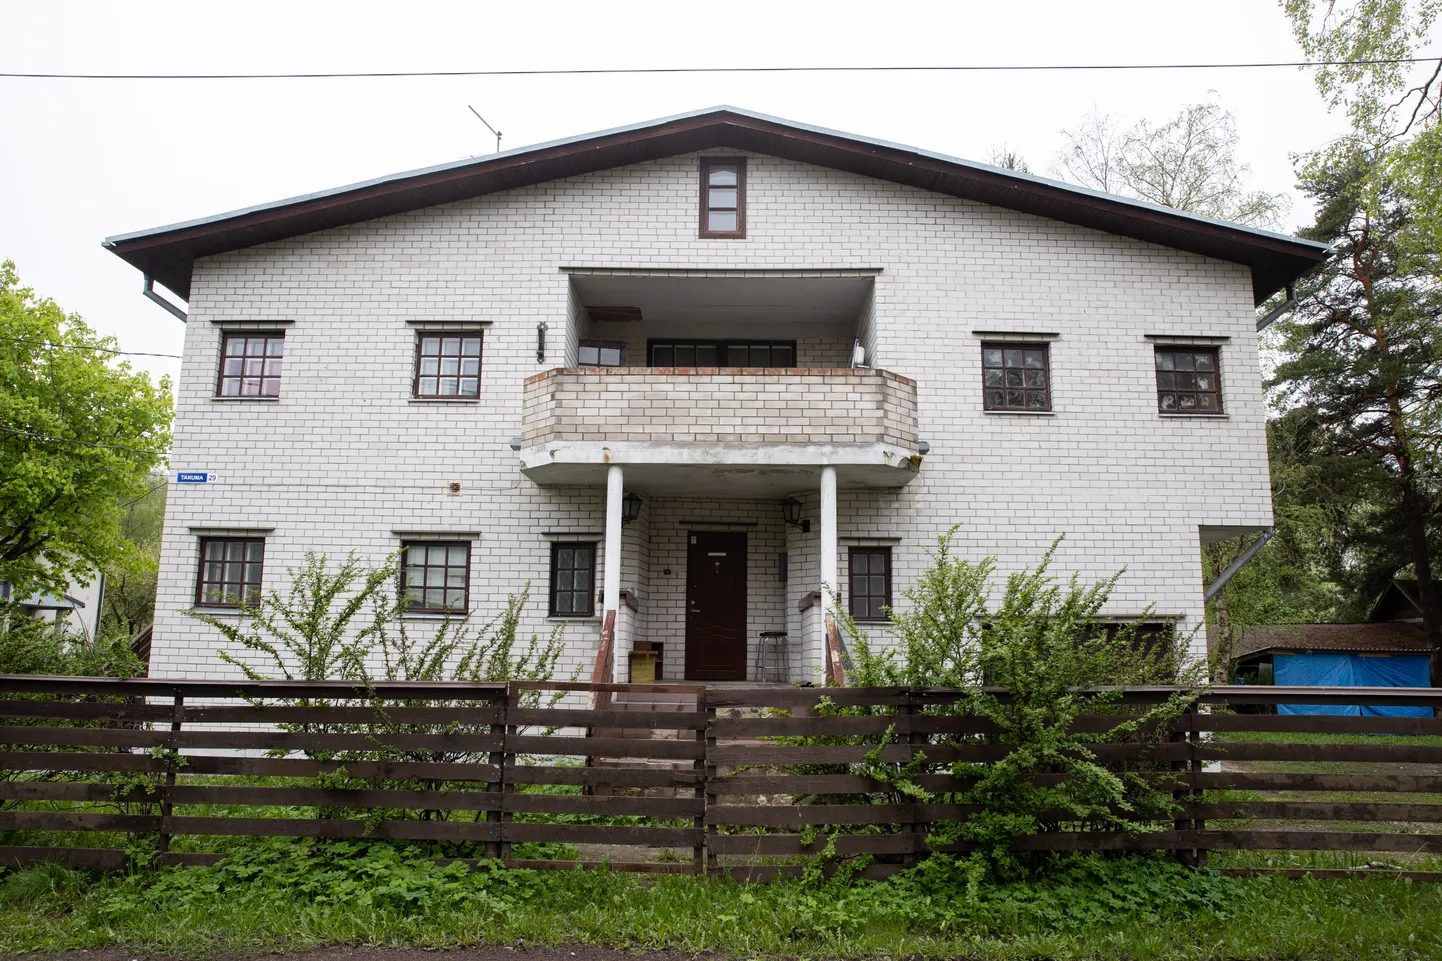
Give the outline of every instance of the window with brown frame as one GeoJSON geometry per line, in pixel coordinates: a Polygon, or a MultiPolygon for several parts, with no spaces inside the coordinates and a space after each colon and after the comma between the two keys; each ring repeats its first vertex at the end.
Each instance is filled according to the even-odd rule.
{"type": "Polygon", "coordinates": [[[745,199],[745,184],[746,162],[744,158],[702,157],[701,162],[700,236],[704,238],[744,238],[746,234],[745,199]]]}
{"type": "Polygon", "coordinates": [[[1004,411],[1051,411],[1049,387],[1049,358],[1047,345],[1019,343],[982,343],[983,389],[984,409],[1004,411]]]}
{"type": "Polygon", "coordinates": [[[849,549],[849,609],[852,617],[861,620],[886,620],[889,616],[885,611],[891,607],[891,548],[857,547],[849,549]]]}
{"type": "Polygon", "coordinates": [[[1218,414],[1223,413],[1218,348],[1197,346],[1171,347],[1158,346],[1155,350],[1155,361],[1159,412],[1167,414],[1218,414]]]}
{"type": "Polygon", "coordinates": [[[479,381],[482,347],[482,335],[480,331],[440,333],[419,332],[417,336],[415,373],[413,380],[413,396],[417,398],[474,398],[479,396],[479,381]]]}
{"type": "Polygon", "coordinates": [[[720,340],[652,340],[647,343],[651,367],[722,367],[745,368],[792,368],[796,366],[796,341],[720,340]]]}
{"type": "Polygon", "coordinates": [[[195,604],[199,607],[226,607],[230,608],[251,607],[261,602],[265,538],[223,537],[206,537],[200,539],[195,604]]]}
{"type": "Polygon", "coordinates": [[[579,345],[578,356],[578,366],[614,367],[622,366],[625,358],[626,346],[624,342],[582,340],[579,345]]]}
{"type": "Polygon", "coordinates": [[[281,370],[284,351],[284,334],[280,332],[253,333],[225,333],[222,340],[221,363],[217,385],[217,397],[249,397],[272,398],[279,396],[281,370]]]}
{"type": "Polygon", "coordinates": [[[592,616],[594,612],[594,584],[596,544],[588,542],[553,542],[551,548],[551,567],[550,616],[592,616]]]}
{"type": "Polygon", "coordinates": [[[455,613],[467,611],[470,564],[470,543],[453,541],[431,542],[406,541],[402,543],[402,590],[409,603],[407,610],[414,613],[455,613]]]}

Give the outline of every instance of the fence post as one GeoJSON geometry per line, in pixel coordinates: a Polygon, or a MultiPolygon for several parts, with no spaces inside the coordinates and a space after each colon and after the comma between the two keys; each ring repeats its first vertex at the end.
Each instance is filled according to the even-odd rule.
{"type": "MultiPolygon", "coordinates": [[[[918,712],[919,700],[914,692],[907,691],[906,700],[897,708],[897,733],[905,736],[905,742],[909,749],[907,756],[908,763],[914,760],[918,752],[918,745],[924,743],[924,735],[915,728],[914,720],[918,712]]],[[[909,799],[903,803],[907,806],[903,828],[911,837],[912,842],[910,851],[902,856],[905,868],[915,867],[924,848],[926,824],[921,821],[915,799],[909,799]]]]}
{"type": "Polygon", "coordinates": [[[700,776],[693,790],[693,797],[702,801],[701,811],[693,820],[693,826],[702,833],[693,849],[693,873],[703,876],[706,872],[706,854],[707,774],[707,749],[709,730],[709,713],[707,707],[707,689],[702,685],[697,692],[697,712],[701,718],[699,726],[694,732],[695,741],[700,749],[700,754],[693,762],[693,770],[700,776]]]}
{"type": "Polygon", "coordinates": [[[719,865],[714,843],[717,833],[717,827],[710,815],[719,802],[713,790],[717,775],[717,769],[712,760],[712,752],[716,745],[714,726],[716,718],[716,709],[707,701],[705,706],[704,755],[702,765],[704,772],[704,781],[703,785],[705,801],[703,806],[705,827],[705,874],[712,875],[719,873],[719,865]]]}
{"type": "MultiPolygon", "coordinates": [[[[1167,765],[1174,779],[1173,801],[1179,806],[1178,817],[1174,818],[1173,827],[1174,832],[1179,835],[1190,830],[1192,821],[1185,816],[1187,812],[1186,807],[1191,801],[1191,790],[1190,785],[1179,784],[1181,772],[1189,771],[1190,765],[1188,761],[1174,758],[1167,765]]],[[[1188,729],[1190,725],[1190,714],[1184,714],[1181,719],[1172,722],[1168,740],[1169,744],[1185,744],[1188,739],[1188,729]]],[[[1193,851],[1178,844],[1173,853],[1181,864],[1189,865],[1193,864],[1193,851]]]]}
{"type": "MultiPolygon", "coordinates": [[[[1192,780],[1191,789],[1188,796],[1189,803],[1193,805],[1201,804],[1203,797],[1200,781],[1203,766],[1200,757],[1200,734],[1198,722],[1199,712],[1198,702],[1194,700],[1188,708],[1187,716],[1189,727],[1188,735],[1189,753],[1189,770],[1192,780]]],[[[1207,863],[1207,851],[1199,848],[1193,851],[1193,864],[1198,867],[1205,867],[1207,863]]],[[[1191,822],[1192,829],[1200,834],[1205,828],[1205,819],[1195,818],[1191,822]]]]}
{"type": "Polygon", "coordinates": [[[497,722],[490,725],[490,733],[499,739],[497,750],[492,751],[489,757],[490,763],[497,768],[497,780],[487,783],[487,792],[498,795],[497,807],[486,812],[486,822],[497,825],[498,840],[486,842],[486,851],[489,858],[505,861],[510,858],[510,844],[504,841],[504,822],[509,816],[501,811],[505,804],[505,797],[511,786],[507,779],[506,760],[508,708],[511,699],[512,685],[508,683],[503,691],[499,693],[492,702],[498,711],[497,722]]]}
{"type": "Polygon", "coordinates": [[[172,717],[170,728],[171,736],[167,738],[164,759],[165,782],[161,794],[161,813],[160,828],[157,841],[157,851],[162,859],[169,853],[171,837],[168,827],[173,811],[172,796],[177,777],[178,734],[181,730],[184,710],[184,696],[177,690],[173,695],[172,717]]]}

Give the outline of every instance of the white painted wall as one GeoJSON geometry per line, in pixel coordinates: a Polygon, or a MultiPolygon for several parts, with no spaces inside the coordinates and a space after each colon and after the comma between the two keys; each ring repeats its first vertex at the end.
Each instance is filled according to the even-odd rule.
{"type": "MultiPolygon", "coordinates": [[[[216,484],[175,486],[168,502],[152,670],[158,676],[228,677],[213,632],[180,614],[194,596],[198,529],[267,529],[267,586],[280,588],[305,549],[381,557],[398,546],[397,529],[480,531],[473,545],[472,605],[487,617],[529,578],[535,593],[526,629],[546,632],[547,533],[603,530],[603,489],[540,489],[520,474],[508,439],[520,433],[523,377],[573,357],[580,318],[563,266],[678,268],[881,268],[863,329],[878,365],[918,380],[921,436],[933,447],[916,481],[898,493],[840,492],[839,536],[894,536],[898,591],[924,566],[937,531],[962,523],[955,546],[964,556],[998,555],[1001,574],[1032,564],[1057,533],[1067,533],[1057,571],[1098,578],[1127,567],[1111,611],[1131,615],[1149,604],[1195,628],[1202,616],[1199,525],[1257,527],[1271,523],[1262,401],[1247,268],[907,187],[763,156],[749,157],[747,240],[699,240],[696,235],[697,157],[690,154],[423,210],[204,259],[196,265],[176,419],[174,468],[218,472],[216,484]],[[982,413],[978,330],[1059,331],[1052,347],[1054,413],[1048,417],[982,413]],[[486,321],[481,401],[431,404],[410,400],[413,333],[406,320],[486,321]],[[1227,337],[1221,349],[1226,418],[1187,421],[1157,415],[1149,334],[1227,337]],[[277,402],[212,400],[223,320],[289,320],[282,394],[277,402]],[[536,323],[549,323],[548,364],[535,363],[536,323]]],[[[802,630],[796,602],[816,585],[815,536],[779,528],[779,508],[768,502],[746,510],[768,518],[764,551],[791,550],[791,579],[782,586],[787,622],[802,630]]],[[[621,587],[660,596],[672,588],[655,573],[672,561],[665,520],[651,518],[649,577],[621,587]]],[[[572,653],[563,669],[589,671],[599,626],[585,621],[567,627],[572,653]]],[[[660,601],[637,619],[655,639],[673,630],[660,601]]]]}

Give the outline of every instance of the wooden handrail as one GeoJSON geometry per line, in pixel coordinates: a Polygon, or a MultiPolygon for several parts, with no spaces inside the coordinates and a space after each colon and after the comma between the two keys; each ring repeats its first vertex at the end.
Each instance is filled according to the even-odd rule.
{"type": "Polygon", "coordinates": [[[833,686],[840,687],[846,687],[845,669],[842,657],[840,636],[839,629],[834,619],[828,615],[826,619],[826,644],[828,679],[833,686]]]}
{"type": "MultiPolygon", "coordinates": [[[[592,684],[610,684],[614,677],[614,639],[616,611],[610,609],[605,614],[597,655],[592,674],[592,684]]],[[[592,702],[593,709],[603,709],[609,706],[612,699],[611,692],[602,690],[593,691],[592,702]]]]}

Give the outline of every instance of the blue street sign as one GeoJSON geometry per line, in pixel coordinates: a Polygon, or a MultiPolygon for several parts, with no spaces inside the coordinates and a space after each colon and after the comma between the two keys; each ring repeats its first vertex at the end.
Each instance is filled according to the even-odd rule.
{"type": "Polygon", "coordinates": [[[176,478],[178,483],[205,483],[213,479],[213,475],[206,472],[178,472],[176,478]]]}

